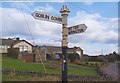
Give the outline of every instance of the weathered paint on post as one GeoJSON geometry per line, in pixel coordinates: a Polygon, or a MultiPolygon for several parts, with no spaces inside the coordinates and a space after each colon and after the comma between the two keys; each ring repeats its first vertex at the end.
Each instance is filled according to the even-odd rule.
{"type": "Polygon", "coordinates": [[[62,18],[62,82],[67,82],[68,81],[68,77],[67,66],[67,50],[68,46],[67,48],[68,44],[68,34],[67,21],[68,13],[70,12],[66,5],[63,5],[63,6],[60,11],[62,18]]]}

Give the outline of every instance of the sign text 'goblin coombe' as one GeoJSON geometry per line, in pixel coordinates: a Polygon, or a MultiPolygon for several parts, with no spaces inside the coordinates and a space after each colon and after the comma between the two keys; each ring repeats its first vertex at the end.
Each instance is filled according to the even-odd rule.
{"type": "Polygon", "coordinates": [[[37,11],[36,11],[32,13],[32,15],[35,19],[42,20],[46,21],[53,22],[57,23],[62,24],[62,18],[63,17],[50,14],[47,14],[43,12],[37,11]]]}

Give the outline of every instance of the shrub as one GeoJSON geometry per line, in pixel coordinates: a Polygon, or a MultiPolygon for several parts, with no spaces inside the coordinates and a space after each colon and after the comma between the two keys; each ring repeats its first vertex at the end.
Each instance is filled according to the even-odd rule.
{"type": "Polygon", "coordinates": [[[9,57],[18,58],[19,48],[9,48],[8,51],[7,56],[9,57]]]}
{"type": "Polygon", "coordinates": [[[88,62],[86,62],[84,63],[88,65],[88,62]]]}
{"type": "Polygon", "coordinates": [[[79,60],[79,55],[76,53],[69,53],[68,55],[68,59],[70,59],[70,62],[75,62],[78,58],[79,60]]]}

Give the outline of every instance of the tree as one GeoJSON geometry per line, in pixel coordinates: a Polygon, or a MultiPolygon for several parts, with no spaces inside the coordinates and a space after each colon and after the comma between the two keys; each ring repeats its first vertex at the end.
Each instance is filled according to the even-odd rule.
{"type": "Polygon", "coordinates": [[[113,54],[116,55],[118,54],[114,51],[113,54]]]}

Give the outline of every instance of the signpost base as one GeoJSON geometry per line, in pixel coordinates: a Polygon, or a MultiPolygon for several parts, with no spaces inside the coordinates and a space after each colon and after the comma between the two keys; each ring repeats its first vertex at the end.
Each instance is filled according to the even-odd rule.
{"type": "Polygon", "coordinates": [[[67,66],[67,49],[68,47],[67,46],[63,46],[62,49],[62,54],[63,52],[62,56],[63,54],[62,59],[62,83],[65,83],[63,82],[67,83],[68,79],[67,66]]]}

